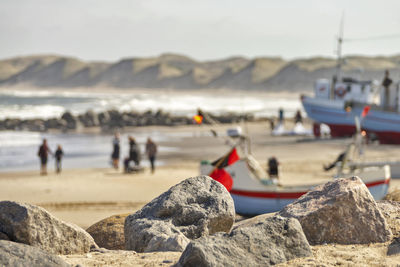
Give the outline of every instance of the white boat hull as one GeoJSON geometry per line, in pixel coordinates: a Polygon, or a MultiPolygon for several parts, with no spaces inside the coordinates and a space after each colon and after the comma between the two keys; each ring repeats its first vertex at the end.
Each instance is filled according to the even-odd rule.
{"type": "MultiPolygon", "coordinates": [[[[242,159],[224,169],[230,174],[233,179],[233,187],[230,192],[235,204],[235,211],[240,214],[254,215],[275,212],[280,210],[287,205],[291,203],[307,192],[316,185],[297,186],[280,186],[273,184],[265,185],[249,171],[246,161],[242,159]]],[[[374,199],[379,200],[384,198],[388,191],[390,179],[390,167],[388,166],[369,168],[357,173],[349,174],[345,175],[346,177],[356,175],[360,177],[366,185],[374,199]]],[[[201,174],[208,175],[212,170],[214,166],[207,164],[202,164],[200,170],[201,174]]]]}

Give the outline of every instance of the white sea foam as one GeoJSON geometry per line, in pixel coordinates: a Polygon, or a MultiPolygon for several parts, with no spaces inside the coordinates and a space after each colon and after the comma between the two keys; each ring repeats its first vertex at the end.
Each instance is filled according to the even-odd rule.
{"type": "Polygon", "coordinates": [[[62,106],[56,105],[21,105],[15,104],[13,105],[7,105],[9,106],[0,105],[0,119],[11,118],[29,119],[38,118],[44,118],[44,119],[61,116],[66,109],[62,106]]]}
{"type": "Polygon", "coordinates": [[[152,110],[155,111],[160,109],[176,115],[183,115],[190,116],[196,112],[198,107],[206,111],[220,114],[228,112],[234,112],[239,113],[250,112],[257,116],[276,116],[279,108],[284,108],[286,112],[285,116],[292,116],[296,110],[301,109],[301,105],[298,97],[283,96],[260,94],[261,95],[253,94],[247,95],[243,93],[212,93],[208,92],[204,94],[185,92],[172,92],[160,93],[155,91],[145,92],[134,92],[130,91],[124,92],[94,93],[86,92],[83,93],[75,91],[70,92],[60,91],[18,91],[4,90],[0,92],[0,120],[7,117],[27,119],[28,118],[44,118],[57,117],[67,110],[75,114],[82,113],[90,109],[99,112],[111,109],[116,109],[122,111],[129,111],[133,110],[140,111],[152,110]]]}

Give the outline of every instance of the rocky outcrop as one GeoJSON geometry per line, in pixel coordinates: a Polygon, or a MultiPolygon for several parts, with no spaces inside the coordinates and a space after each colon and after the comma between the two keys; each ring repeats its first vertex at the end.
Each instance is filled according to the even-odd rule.
{"type": "MultiPolygon", "coordinates": [[[[22,130],[44,132],[51,130],[72,131],[77,131],[85,127],[99,127],[105,132],[113,131],[127,127],[149,126],[153,125],[166,126],[190,125],[194,123],[191,117],[179,116],[174,116],[166,112],[159,110],[155,112],[149,111],[139,113],[134,111],[128,112],[121,112],[117,110],[109,110],[97,114],[92,111],[88,111],[82,114],[76,116],[67,110],[60,118],[38,119],[20,120],[22,119],[8,119],[0,120],[0,130],[22,130]]],[[[254,121],[255,117],[250,114],[242,114],[230,113],[217,116],[210,115],[214,120],[220,123],[233,123],[241,121],[254,121]]],[[[210,123],[204,120],[204,124],[210,123]]]]}
{"type": "Polygon", "coordinates": [[[97,247],[92,237],[86,232],[78,226],[64,222],[56,218],[42,208],[33,205],[7,201],[0,201],[0,231],[6,234],[11,241],[27,244],[33,246],[38,247],[48,252],[56,254],[77,254],[89,252],[92,247],[97,247]]]}
{"type": "Polygon", "coordinates": [[[382,201],[377,201],[377,203],[378,207],[384,216],[391,230],[392,234],[396,237],[400,237],[400,203],[398,202],[393,201],[381,200],[382,201]]]}
{"type": "Polygon", "coordinates": [[[81,115],[78,116],[79,121],[83,124],[84,127],[92,127],[99,126],[99,122],[97,114],[95,114],[95,112],[91,110],[90,110],[85,113],[81,115]]]}
{"type": "Polygon", "coordinates": [[[30,246],[9,241],[0,240],[0,266],[6,266],[21,267],[30,266],[53,267],[66,267],[70,266],[58,256],[50,254],[43,250],[35,247],[30,246]]]}
{"type": "Polygon", "coordinates": [[[235,216],[234,203],[229,193],[223,185],[206,176],[199,176],[197,177],[189,178],[174,186],[164,193],[150,202],[137,212],[127,217],[125,223],[125,235],[126,249],[139,252],[160,251],[183,251],[190,240],[195,239],[218,232],[229,232],[233,224],[235,216]]]}
{"type": "Polygon", "coordinates": [[[182,254],[177,265],[178,266],[268,266],[287,261],[294,258],[311,256],[311,248],[302,230],[301,226],[297,220],[292,218],[285,218],[278,216],[274,216],[258,222],[250,221],[245,223],[233,230],[230,234],[222,233],[216,233],[215,235],[203,237],[190,243],[182,254]]]}
{"type": "Polygon", "coordinates": [[[346,179],[338,179],[316,187],[312,190],[284,208],[278,215],[286,217],[292,217],[299,220],[310,244],[336,243],[343,244],[362,244],[378,242],[387,242],[391,237],[391,232],[387,223],[368,189],[359,177],[353,177],[346,179]]]}
{"type": "Polygon", "coordinates": [[[104,248],[112,250],[124,250],[125,246],[124,227],[125,219],[129,214],[123,214],[111,216],[98,222],[91,226],[86,230],[94,239],[97,245],[104,248]]]}
{"type": "Polygon", "coordinates": [[[71,113],[67,111],[63,115],[62,113],[61,119],[65,121],[66,123],[66,128],[69,129],[76,129],[78,124],[78,121],[76,117],[71,114],[71,113]]]}

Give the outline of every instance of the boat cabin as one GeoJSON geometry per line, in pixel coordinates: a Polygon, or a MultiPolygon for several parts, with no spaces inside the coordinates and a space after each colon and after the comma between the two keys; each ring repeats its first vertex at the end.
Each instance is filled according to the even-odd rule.
{"type": "Polygon", "coordinates": [[[332,81],[325,79],[320,79],[315,82],[314,90],[316,99],[324,99],[337,100],[347,102],[356,102],[364,104],[374,105],[385,110],[400,112],[400,83],[392,84],[387,92],[378,81],[360,81],[350,78],[343,78],[341,82],[336,82],[332,87],[332,81]]]}
{"type": "Polygon", "coordinates": [[[354,101],[366,103],[371,104],[375,104],[376,99],[376,95],[379,89],[379,82],[377,85],[377,81],[360,81],[350,78],[343,78],[341,82],[336,82],[332,88],[332,81],[325,79],[320,79],[315,82],[315,94],[316,98],[325,99],[330,99],[348,101],[354,101]]]}

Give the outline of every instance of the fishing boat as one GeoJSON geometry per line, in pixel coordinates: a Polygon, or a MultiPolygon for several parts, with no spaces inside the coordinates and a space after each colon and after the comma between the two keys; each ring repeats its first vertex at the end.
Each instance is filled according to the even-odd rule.
{"type": "MultiPolygon", "coordinates": [[[[319,184],[295,186],[283,186],[278,184],[276,180],[267,178],[267,176],[259,177],[260,170],[254,171],[254,159],[248,157],[236,161],[235,163],[224,168],[227,173],[232,177],[233,183],[230,193],[234,201],[236,212],[240,214],[253,215],[275,212],[280,210],[287,205],[294,201],[314,187],[319,184]]],[[[356,172],[346,175],[351,176],[356,175],[361,178],[370,191],[373,197],[377,200],[384,198],[388,190],[390,179],[390,167],[386,165],[381,168],[377,167],[366,169],[361,172],[356,172]]],[[[201,174],[205,175],[209,175],[215,167],[211,164],[204,162],[200,166],[201,174]]]]}
{"type": "MultiPolygon", "coordinates": [[[[363,121],[362,129],[366,131],[369,136],[374,136],[379,140],[381,144],[400,144],[400,83],[389,87],[389,94],[387,95],[377,81],[359,81],[345,77],[341,83],[336,83],[332,86],[328,80],[324,79],[318,80],[315,84],[315,93],[314,97],[302,95],[301,101],[308,117],[312,119],[317,125],[323,123],[329,126],[332,137],[338,137],[351,136],[357,131],[354,122],[355,117],[360,117],[365,107],[368,106],[369,110],[363,121]],[[386,101],[388,95],[393,97],[386,101]]],[[[314,126],[314,134],[318,135],[318,126],[314,126]]]]}
{"type": "Polygon", "coordinates": [[[314,89],[315,94],[314,97],[303,95],[301,97],[301,101],[307,116],[315,122],[314,131],[314,135],[318,136],[319,129],[317,128],[319,124],[324,124],[328,125],[330,129],[330,133],[332,137],[342,137],[351,136],[356,132],[356,128],[354,122],[355,117],[361,116],[362,111],[365,106],[377,106],[377,101],[376,96],[380,87],[375,82],[369,81],[359,81],[345,77],[342,82],[332,85],[330,81],[326,79],[321,79],[316,81],[314,89]]]}
{"type": "Polygon", "coordinates": [[[370,137],[377,138],[383,144],[400,144],[400,82],[396,83],[386,77],[390,82],[383,87],[379,81],[361,81],[351,78],[342,77],[341,68],[343,61],[341,53],[341,48],[343,40],[343,24],[342,24],[338,40],[336,73],[331,80],[325,79],[320,79],[315,82],[314,91],[314,97],[301,95],[301,101],[308,117],[314,121],[314,135],[319,136],[319,124],[325,124],[329,126],[332,137],[337,137],[352,136],[355,132],[354,118],[359,117],[366,106],[370,108],[368,116],[364,119],[363,128],[370,137]]]}
{"type": "MultiPolygon", "coordinates": [[[[228,189],[234,201],[236,212],[240,214],[254,215],[278,211],[298,198],[319,184],[312,184],[296,186],[280,185],[278,179],[274,178],[270,178],[260,165],[248,151],[250,149],[242,149],[250,142],[246,142],[246,137],[242,137],[232,149],[225,155],[214,162],[202,161],[200,167],[200,174],[207,175],[220,182],[228,189]],[[240,147],[244,152],[244,157],[239,157],[236,147],[240,147]]],[[[347,146],[340,162],[336,164],[337,174],[332,178],[343,177],[359,176],[368,188],[374,199],[379,200],[384,198],[388,191],[390,180],[391,179],[390,166],[386,164],[375,164],[371,161],[369,165],[360,166],[356,156],[360,154],[361,146],[363,142],[363,136],[358,126],[357,134],[353,136],[353,141],[347,146]]]]}

